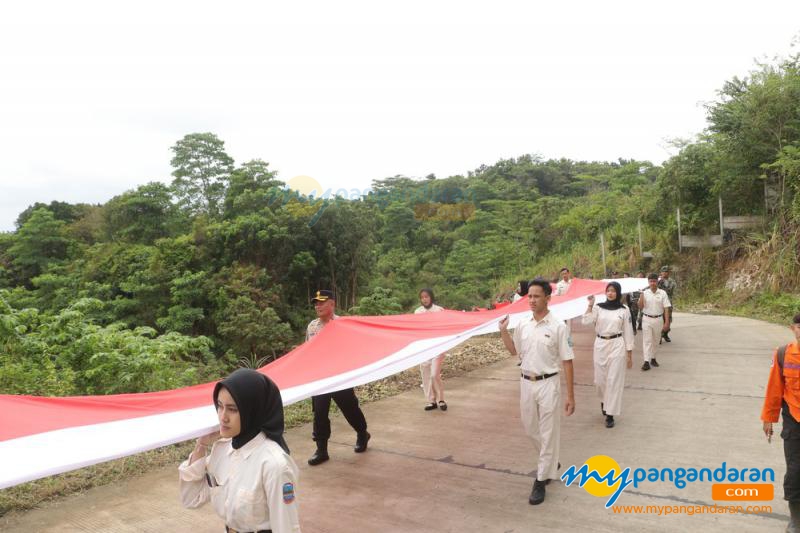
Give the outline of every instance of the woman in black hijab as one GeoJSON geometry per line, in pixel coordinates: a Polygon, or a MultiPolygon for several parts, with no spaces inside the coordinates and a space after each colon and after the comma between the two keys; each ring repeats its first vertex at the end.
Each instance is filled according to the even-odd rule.
{"type": "Polygon", "coordinates": [[[625,368],[632,368],[632,353],[634,342],[634,337],[628,308],[622,304],[622,293],[620,283],[610,282],[605,289],[606,301],[594,306],[594,295],[588,296],[588,307],[581,320],[584,325],[594,325],[596,335],[593,352],[594,366],[594,381],[601,400],[601,410],[605,418],[606,428],[613,428],[615,424],[614,416],[621,414],[622,400],[625,378],[625,368]]]}
{"type": "Polygon", "coordinates": [[[529,286],[529,282],[526,280],[519,280],[515,293],[512,299],[512,302],[516,302],[520,299],[527,297],[528,293],[529,286]]]}
{"type": "Polygon", "coordinates": [[[213,397],[219,423],[219,430],[198,439],[195,449],[187,460],[179,466],[181,496],[184,507],[197,508],[210,500],[217,514],[223,518],[227,529],[239,531],[271,531],[275,533],[299,532],[298,507],[296,499],[298,468],[289,454],[289,449],[283,436],[284,430],[283,406],[280,391],[273,381],[263,374],[252,369],[239,369],[215,385],[213,397]]]}

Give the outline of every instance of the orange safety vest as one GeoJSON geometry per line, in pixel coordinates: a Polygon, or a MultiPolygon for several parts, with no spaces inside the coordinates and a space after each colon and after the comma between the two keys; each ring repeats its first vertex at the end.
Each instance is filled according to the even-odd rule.
{"type": "Polygon", "coordinates": [[[787,345],[782,368],[778,360],[778,350],[774,351],[761,416],[761,420],[765,422],[778,422],[779,414],[782,407],[782,402],[786,402],[789,408],[789,412],[796,421],[800,421],[800,348],[797,342],[787,345]]]}

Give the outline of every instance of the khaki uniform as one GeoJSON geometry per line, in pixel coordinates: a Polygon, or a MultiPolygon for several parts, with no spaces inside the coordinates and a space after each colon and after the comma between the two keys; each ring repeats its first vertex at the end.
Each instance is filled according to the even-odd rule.
{"type": "Polygon", "coordinates": [[[561,280],[556,284],[556,288],[555,295],[560,296],[566,294],[571,284],[571,280],[567,281],[561,280]]]}
{"type": "Polygon", "coordinates": [[[595,305],[592,309],[591,313],[582,315],[582,323],[586,325],[593,324],[596,335],[593,352],[594,366],[594,381],[599,396],[607,415],[615,416],[621,414],[622,400],[625,382],[626,358],[627,350],[633,350],[634,342],[634,336],[628,308],[624,306],[615,310],[608,310],[595,305]],[[606,340],[600,337],[614,337],[606,340]]]}
{"type": "Polygon", "coordinates": [[[298,468],[292,458],[278,444],[260,433],[238,449],[233,449],[230,439],[221,439],[215,442],[208,457],[196,459],[190,466],[188,459],[179,466],[179,484],[182,503],[186,508],[197,508],[210,501],[215,511],[225,522],[227,526],[239,531],[271,530],[276,533],[300,533],[296,495],[298,468]]]}
{"type": "MultiPolygon", "coordinates": [[[[442,365],[446,355],[445,352],[424,363],[420,364],[420,368],[422,379],[422,386],[426,399],[431,403],[435,403],[439,401],[444,401],[444,390],[441,372],[442,365]]],[[[440,312],[444,310],[441,306],[433,304],[427,309],[423,306],[419,306],[414,312],[414,314],[420,314],[434,312],[440,312]]]]}
{"type": "Polygon", "coordinates": [[[550,312],[539,323],[533,318],[524,321],[515,328],[512,339],[516,351],[521,358],[521,370],[523,375],[520,379],[520,411],[522,424],[527,435],[534,441],[538,455],[537,480],[558,479],[557,468],[559,460],[561,401],[561,381],[558,373],[561,368],[561,361],[572,360],[574,356],[568,342],[566,325],[550,312]],[[524,377],[540,377],[546,375],[552,376],[538,380],[531,380],[524,377]]]}
{"type": "Polygon", "coordinates": [[[671,302],[666,292],[662,289],[656,289],[655,294],[649,287],[640,294],[639,305],[643,315],[642,317],[643,357],[644,361],[649,363],[655,357],[664,324],[664,316],[666,308],[671,308],[671,302]]]}

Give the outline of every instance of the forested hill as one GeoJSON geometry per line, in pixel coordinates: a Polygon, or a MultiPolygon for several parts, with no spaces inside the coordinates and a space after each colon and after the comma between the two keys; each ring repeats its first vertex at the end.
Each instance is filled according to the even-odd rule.
{"type": "Polygon", "coordinates": [[[287,188],[275,170],[262,160],[236,162],[225,152],[224,142],[211,133],[190,133],[173,146],[171,185],[149,182],[99,205],[34,204],[19,215],[15,232],[0,235],[0,392],[42,394],[106,393],[161,389],[216,378],[235,364],[259,365],[296,345],[313,313],[308,296],[319,287],[335,288],[341,313],[379,314],[411,311],[420,287],[433,287],[441,304],[451,308],[481,307],[513,290],[516,280],[541,275],[551,277],[565,264],[582,276],[604,276],[599,237],[605,238],[607,270],[635,271],[684,261],[678,250],[675,209],[680,205],[684,235],[718,232],[718,199],[721,195],[728,214],[765,214],[766,225],[755,233],[728,235],[726,246],[685,270],[684,286],[691,289],[695,273],[706,287],[725,281],[714,277],[722,263],[756,255],[762,260],[751,268],[780,268],[780,275],[770,278],[769,290],[780,291],[797,286],[800,154],[800,75],[797,57],[761,66],[745,78],[728,81],[708,108],[708,130],[695,140],[676,143],[676,155],[659,167],[645,161],[588,162],[543,159],[529,154],[483,166],[463,176],[414,178],[399,176],[375,180],[370,193],[360,197],[305,196],[287,188]],[[643,246],[655,259],[642,259],[636,228],[641,222],[643,246]]]}

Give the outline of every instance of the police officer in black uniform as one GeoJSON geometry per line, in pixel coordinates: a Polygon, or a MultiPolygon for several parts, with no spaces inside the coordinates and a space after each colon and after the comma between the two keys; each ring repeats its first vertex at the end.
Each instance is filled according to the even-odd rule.
{"type": "MultiPolygon", "coordinates": [[[[358,434],[354,452],[359,453],[366,451],[370,435],[367,431],[367,423],[359,404],[353,388],[341,390],[312,397],[312,406],[314,414],[313,429],[313,438],[316,443],[317,450],[308,461],[308,465],[315,466],[329,460],[327,445],[331,432],[329,413],[331,399],[335,402],[348,422],[358,434]]],[[[318,290],[312,300],[318,318],[310,322],[307,328],[306,342],[317,335],[329,322],[338,318],[335,312],[335,297],[333,292],[329,290],[318,290]]]]}

